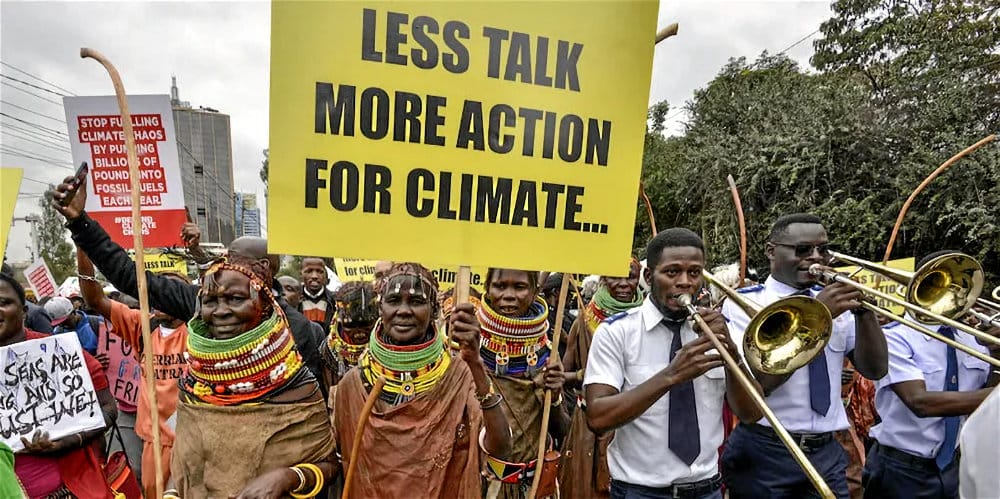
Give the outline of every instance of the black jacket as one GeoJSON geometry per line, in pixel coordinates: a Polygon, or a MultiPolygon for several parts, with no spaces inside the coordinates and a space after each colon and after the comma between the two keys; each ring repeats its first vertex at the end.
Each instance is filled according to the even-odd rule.
{"type": "MultiPolygon", "coordinates": [[[[77,246],[82,249],[106,278],[123,293],[138,297],[137,281],[134,263],[123,248],[112,240],[105,230],[85,213],[67,225],[77,246]]],[[[197,297],[199,286],[185,283],[146,271],[147,288],[151,307],[175,318],[187,320],[193,317],[197,310],[197,297]]],[[[319,347],[325,337],[321,328],[314,324],[284,300],[281,293],[277,293],[278,301],[286,316],[297,348],[301,355],[304,363],[318,380],[324,379],[322,375],[323,366],[319,351],[319,347]]],[[[280,285],[273,283],[279,290],[280,285]]]]}

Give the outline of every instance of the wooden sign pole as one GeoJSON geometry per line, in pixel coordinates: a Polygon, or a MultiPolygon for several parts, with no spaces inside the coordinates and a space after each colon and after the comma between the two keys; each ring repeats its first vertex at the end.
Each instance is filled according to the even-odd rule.
{"type": "MultiPolygon", "coordinates": [[[[543,410],[535,471],[530,491],[527,498],[534,499],[539,485],[545,457],[547,431],[551,413],[552,392],[546,390],[544,397],[543,410]]],[[[550,347],[550,359],[554,356],[558,356],[558,348],[562,329],[562,325],[565,309],[565,304],[568,292],[570,277],[565,271],[562,276],[553,336],[553,340],[550,347]]]]}
{"type": "Polygon", "coordinates": [[[93,58],[105,67],[112,81],[120,110],[127,152],[131,190],[131,206],[133,241],[137,282],[141,315],[141,333],[145,352],[143,358],[153,437],[154,459],[154,469],[156,476],[156,497],[162,497],[164,488],[162,468],[161,441],[159,416],[155,385],[155,376],[149,318],[149,302],[144,261],[144,249],[142,236],[140,174],[132,122],[126,94],[118,72],[108,59],[96,50],[83,47],[80,52],[81,58],[93,58]]]}

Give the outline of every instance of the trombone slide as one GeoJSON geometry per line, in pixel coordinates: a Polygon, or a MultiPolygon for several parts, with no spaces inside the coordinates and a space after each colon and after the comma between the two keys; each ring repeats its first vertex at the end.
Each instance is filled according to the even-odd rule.
{"type": "Polygon", "coordinates": [[[762,412],[793,457],[806,474],[820,495],[825,499],[834,499],[835,495],[801,449],[797,445],[781,424],[777,417],[770,409],[742,366],[730,354],[728,350],[697,312],[690,295],[683,294],[677,297],[678,302],[686,308],[702,333],[706,336],[720,355],[731,373],[750,396],[755,404],[762,412]]]}

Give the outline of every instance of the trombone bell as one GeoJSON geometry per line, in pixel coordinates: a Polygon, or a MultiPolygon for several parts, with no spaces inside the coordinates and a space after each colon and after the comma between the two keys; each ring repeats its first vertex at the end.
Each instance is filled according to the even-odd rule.
{"type": "Polygon", "coordinates": [[[823,350],[832,333],[832,317],[826,306],[813,298],[802,296],[790,296],[765,307],[753,316],[744,336],[744,357],[754,370],[773,375],[781,375],[790,373],[809,363],[813,358],[823,350]]]}
{"type": "MultiPolygon", "coordinates": [[[[982,267],[975,259],[960,253],[950,253],[935,258],[918,269],[914,274],[907,288],[907,301],[935,314],[953,319],[960,318],[967,313],[983,290],[984,282],[984,273],[982,267]]],[[[927,324],[936,323],[932,318],[918,312],[914,314],[920,322],[927,324]]]]}

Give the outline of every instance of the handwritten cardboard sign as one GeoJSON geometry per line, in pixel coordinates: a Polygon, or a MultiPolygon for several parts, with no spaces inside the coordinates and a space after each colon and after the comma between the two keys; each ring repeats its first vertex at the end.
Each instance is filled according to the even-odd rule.
{"type": "Polygon", "coordinates": [[[16,452],[24,448],[20,437],[30,438],[36,430],[48,431],[51,441],[84,431],[105,427],[102,411],[88,371],[77,335],[67,334],[22,342],[0,348],[0,440],[16,452]]]}
{"type": "Polygon", "coordinates": [[[119,401],[132,406],[137,406],[138,393],[143,387],[141,380],[141,366],[134,356],[134,351],[131,345],[115,334],[110,334],[107,327],[100,327],[97,354],[106,354],[110,360],[107,370],[107,375],[112,395],[119,401]]]}

